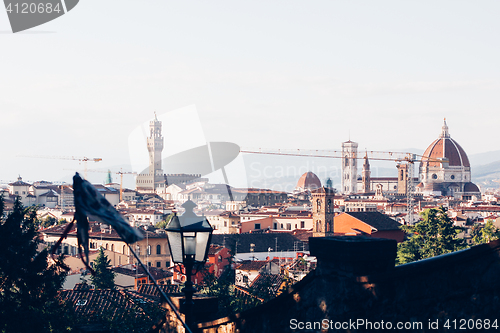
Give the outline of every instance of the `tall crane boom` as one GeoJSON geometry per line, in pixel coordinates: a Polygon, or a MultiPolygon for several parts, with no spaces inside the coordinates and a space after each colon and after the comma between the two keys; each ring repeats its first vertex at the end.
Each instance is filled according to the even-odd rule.
{"type": "Polygon", "coordinates": [[[55,159],[74,160],[84,162],[84,177],[86,180],[87,176],[87,162],[89,161],[94,162],[98,162],[102,161],[102,158],[91,158],[85,157],[65,156],[55,156],[35,155],[18,155],[21,157],[37,158],[50,159],[55,159]]]}
{"type": "Polygon", "coordinates": [[[132,172],[124,171],[121,169],[120,171],[114,172],[110,171],[92,170],[87,170],[90,172],[106,173],[110,172],[114,174],[119,174],[120,176],[120,203],[123,199],[123,175],[131,174],[132,175],[137,175],[137,172],[132,172]]]}

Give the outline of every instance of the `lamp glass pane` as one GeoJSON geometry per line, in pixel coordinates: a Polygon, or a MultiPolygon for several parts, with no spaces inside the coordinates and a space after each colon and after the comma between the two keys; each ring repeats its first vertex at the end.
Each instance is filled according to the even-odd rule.
{"type": "Polygon", "coordinates": [[[210,232],[198,232],[196,236],[196,254],[195,261],[202,262],[205,258],[205,254],[207,250],[210,232]]]}
{"type": "Polygon", "coordinates": [[[185,248],[184,249],[185,255],[195,255],[196,251],[196,239],[197,238],[184,235],[184,244],[185,248]]]}
{"type": "Polygon", "coordinates": [[[176,263],[182,263],[183,261],[182,248],[182,243],[181,236],[180,232],[173,232],[167,231],[167,235],[171,253],[172,261],[176,263]]]}

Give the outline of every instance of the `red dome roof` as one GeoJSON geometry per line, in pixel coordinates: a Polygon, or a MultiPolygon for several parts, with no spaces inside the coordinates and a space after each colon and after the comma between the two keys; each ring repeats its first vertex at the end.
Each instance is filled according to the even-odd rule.
{"type": "Polygon", "coordinates": [[[297,184],[296,188],[300,188],[305,189],[314,190],[321,187],[321,182],[317,176],[314,173],[310,172],[305,172],[300,178],[297,184]]]}
{"type": "MultiPolygon", "coordinates": [[[[430,157],[430,158],[437,159],[447,158],[449,161],[449,166],[457,166],[470,167],[470,163],[466,154],[462,147],[454,140],[450,136],[448,132],[448,128],[445,121],[442,128],[442,132],[439,138],[432,143],[426,150],[423,155],[424,157],[422,160],[425,161],[425,157],[430,157]]],[[[437,162],[426,162],[430,166],[440,166],[441,164],[437,162]]]]}

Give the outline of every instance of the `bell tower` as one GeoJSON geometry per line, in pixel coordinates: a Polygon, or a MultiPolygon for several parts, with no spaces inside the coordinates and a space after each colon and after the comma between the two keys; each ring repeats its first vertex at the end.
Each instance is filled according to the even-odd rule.
{"type": "Polygon", "coordinates": [[[408,164],[404,164],[402,163],[397,165],[398,173],[398,186],[397,184],[398,194],[400,194],[407,195],[407,191],[408,177],[409,177],[408,172],[408,164]]]}
{"type": "Polygon", "coordinates": [[[366,152],[364,159],[364,162],[362,172],[362,192],[365,193],[369,193],[371,190],[371,186],[370,182],[371,182],[370,176],[371,176],[370,166],[367,154],[366,152]]]}
{"type": "Polygon", "coordinates": [[[162,168],[162,153],[164,142],[162,134],[162,123],[158,120],[155,111],[155,117],[149,124],[149,136],[147,139],[147,146],[149,157],[149,167],[137,176],[136,183],[136,189],[142,191],[155,193],[159,186],[164,186],[165,182],[165,177],[162,168]]]}
{"type": "Polygon", "coordinates": [[[318,189],[311,192],[313,210],[312,214],[313,222],[313,237],[318,237],[333,236],[334,232],[334,200],[335,190],[331,188],[326,187],[322,187],[318,189]]]}
{"type": "Polygon", "coordinates": [[[159,173],[163,174],[161,167],[161,159],[164,141],[162,135],[162,124],[157,118],[155,112],[155,119],[150,122],[150,134],[147,140],[147,146],[149,154],[149,173],[155,175],[159,173]]]}
{"type": "Polygon", "coordinates": [[[345,194],[351,194],[357,192],[357,153],[358,143],[350,141],[342,142],[342,171],[341,188],[341,192],[345,194]]]}

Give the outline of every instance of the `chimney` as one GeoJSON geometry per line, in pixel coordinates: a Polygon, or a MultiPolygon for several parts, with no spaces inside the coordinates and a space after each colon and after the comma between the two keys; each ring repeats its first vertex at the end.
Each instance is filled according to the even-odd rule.
{"type": "Polygon", "coordinates": [[[397,249],[397,243],[395,240],[375,238],[360,236],[335,236],[331,237],[313,237],[309,238],[309,243],[311,255],[317,257],[317,272],[321,275],[326,275],[334,273],[352,276],[368,275],[374,273],[379,273],[394,268],[397,249]]]}

